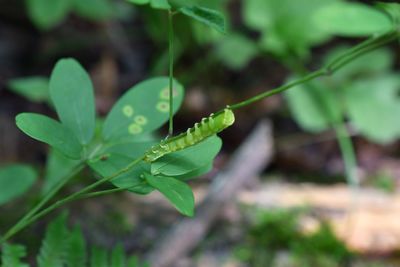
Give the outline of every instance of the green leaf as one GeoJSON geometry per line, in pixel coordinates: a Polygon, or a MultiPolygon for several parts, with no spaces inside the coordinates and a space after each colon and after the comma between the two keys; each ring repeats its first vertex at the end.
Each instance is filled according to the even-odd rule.
{"type": "Polygon", "coordinates": [[[82,17],[92,20],[97,21],[99,21],[111,18],[113,14],[113,6],[109,0],[84,0],[86,1],[78,0],[73,0],[73,7],[76,13],[82,17]]]}
{"type": "Polygon", "coordinates": [[[67,242],[65,242],[69,236],[68,230],[66,227],[66,213],[64,213],[51,222],[46,231],[46,234],[39,252],[37,259],[38,267],[64,267],[64,264],[67,246],[67,242]]]}
{"type": "Polygon", "coordinates": [[[2,247],[2,253],[1,257],[2,267],[29,267],[29,265],[21,262],[21,258],[26,257],[26,249],[23,245],[18,245],[4,244],[2,247]]]}
{"type": "Polygon", "coordinates": [[[171,177],[157,176],[153,176],[145,172],[145,177],[148,183],[162,193],[171,203],[178,211],[187,216],[193,217],[194,213],[194,198],[193,193],[191,189],[187,184],[176,179],[171,177]]]}
{"type": "Polygon", "coordinates": [[[168,2],[167,0],[151,0],[150,4],[152,8],[159,9],[170,9],[171,7],[168,2]]]}
{"type": "Polygon", "coordinates": [[[49,80],[44,77],[40,77],[28,77],[15,79],[11,80],[8,84],[10,90],[34,102],[40,102],[49,101],[49,80]]]}
{"type": "Polygon", "coordinates": [[[78,141],[70,130],[58,122],[46,116],[38,114],[32,113],[23,113],[16,116],[16,123],[19,129],[29,136],[37,140],[48,144],[58,150],[66,156],[75,159],[79,159],[81,154],[81,150],[82,148],[78,141]]]}
{"type": "Polygon", "coordinates": [[[150,2],[150,0],[126,0],[131,3],[140,5],[149,4],[150,2]]]}
{"type": "Polygon", "coordinates": [[[297,86],[289,90],[284,93],[293,117],[300,126],[305,130],[310,132],[317,133],[325,130],[332,126],[332,123],[339,121],[341,117],[341,110],[337,103],[337,97],[335,91],[324,85],[323,83],[317,81],[310,87],[305,84],[297,86]]]}
{"type": "Polygon", "coordinates": [[[101,248],[93,247],[91,251],[91,261],[90,266],[93,267],[109,267],[108,260],[107,250],[101,248]]]}
{"type": "Polygon", "coordinates": [[[118,244],[113,250],[111,256],[111,267],[125,267],[125,261],[126,261],[125,257],[125,253],[123,248],[121,244],[118,244]]]}
{"type": "Polygon", "coordinates": [[[388,16],[382,12],[366,5],[358,3],[338,2],[323,7],[316,12],[313,18],[315,23],[319,28],[327,33],[343,36],[352,36],[350,37],[367,36],[388,31],[394,28],[389,16],[388,16]]]}
{"type": "Polygon", "coordinates": [[[227,66],[235,70],[239,70],[245,67],[258,53],[258,49],[255,43],[249,39],[244,36],[237,34],[230,34],[223,39],[217,44],[215,52],[218,58],[227,66]]]}
{"type": "MultiPolygon", "coordinates": [[[[150,170],[150,165],[143,162],[141,162],[134,167],[128,172],[117,177],[111,180],[111,183],[117,187],[122,188],[129,188],[127,191],[140,194],[147,194],[154,190],[153,187],[149,186],[145,180],[141,177],[143,173],[150,170]]],[[[118,172],[128,166],[133,160],[132,158],[116,154],[105,154],[104,156],[100,156],[99,158],[91,160],[88,163],[91,168],[103,177],[108,177],[118,172]]]]}
{"type": "Polygon", "coordinates": [[[130,267],[139,267],[139,262],[138,257],[134,256],[131,256],[128,261],[128,262],[127,266],[130,267]]]}
{"type": "Polygon", "coordinates": [[[284,56],[295,53],[298,57],[306,57],[311,46],[319,44],[329,39],[330,35],[319,29],[312,19],[313,14],[320,8],[337,0],[326,0],[322,1],[318,0],[247,0],[243,2],[243,11],[242,15],[246,25],[255,30],[258,30],[261,34],[260,43],[260,47],[279,56],[284,56]]]}
{"type": "Polygon", "coordinates": [[[187,180],[198,177],[207,173],[211,171],[213,167],[213,162],[211,162],[194,170],[184,174],[175,176],[175,178],[186,181],[187,180]]]}
{"type": "Polygon", "coordinates": [[[215,10],[199,6],[193,6],[191,7],[184,7],[179,10],[183,13],[183,14],[196,20],[222,33],[225,33],[226,29],[225,24],[225,19],[223,15],[219,12],[215,10]]]}
{"type": "Polygon", "coordinates": [[[133,160],[137,158],[142,156],[147,150],[157,143],[158,142],[152,141],[146,141],[144,142],[123,142],[112,145],[103,152],[106,154],[108,153],[111,154],[119,155],[131,158],[133,160]]]}
{"type": "MultiPolygon", "coordinates": [[[[67,242],[68,244],[66,250],[66,263],[67,267],[86,267],[86,244],[82,233],[79,227],[76,227],[70,234],[68,239],[67,242]]],[[[63,240],[59,240],[59,242],[63,242],[63,240]]]]}
{"type": "Polygon", "coordinates": [[[36,172],[30,166],[19,164],[13,164],[15,165],[10,165],[0,168],[0,205],[8,202],[24,194],[34,183],[37,177],[36,172]]]}
{"type": "Polygon", "coordinates": [[[79,63],[73,59],[60,59],[57,63],[51,75],[50,82],[50,95],[56,109],[61,122],[75,134],[80,143],[84,145],[89,143],[92,139],[95,127],[95,108],[93,91],[93,87],[89,76],[79,63]]]}
{"type": "Polygon", "coordinates": [[[385,74],[379,77],[373,77],[369,79],[364,79],[350,85],[345,92],[345,99],[347,104],[349,116],[353,125],[364,135],[371,140],[380,143],[387,143],[395,141],[400,135],[400,125],[399,121],[400,107],[400,99],[398,94],[400,90],[400,78],[396,75],[385,74]]]}
{"type": "Polygon", "coordinates": [[[29,16],[36,26],[42,30],[47,30],[57,25],[64,20],[70,9],[70,0],[50,0],[52,1],[44,0],[27,0],[26,2],[29,16]]]}
{"type": "Polygon", "coordinates": [[[71,159],[66,157],[55,149],[51,149],[48,153],[44,178],[44,183],[42,189],[42,194],[45,195],[61,180],[68,175],[76,168],[80,161],[71,159]]]}
{"type": "Polygon", "coordinates": [[[378,7],[382,8],[386,12],[389,14],[392,19],[394,24],[398,27],[400,26],[400,4],[398,3],[390,3],[378,2],[378,7]]]}
{"type": "MultiPolygon", "coordinates": [[[[147,80],[136,85],[125,93],[114,106],[106,118],[103,128],[103,136],[106,141],[115,140],[127,139],[131,141],[140,136],[146,133],[153,131],[163,125],[169,118],[169,81],[167,77],[160,77],[147,80]]],[[[182,102],[184,93],[183,88],[177,81],[174,81],[174,113],[178,110],[182,102]]]]}
{"type": "MultiPolygon", "coordinates": [[[[179,9],[183,7],[188,7],[198,4],[196,3],[200,1],[192,0],[167,0],[167,1],[172,8],[175,9],[179,9]]],[[[203,0],[202,2],[204,2],[203,0]]]]}
{"type": "Polygon", "coordinates": [[[215,157],[221,149],[222,142],[220,138],[216,136],[213,136],[193,146],[186,148],[183,150],[171,153],[164,156],[160,158],[151,164],[151,173],[154,175],[162,174],[168,176],[176,176],[183,175],[187,173],[191,172],[207,165],[212,162],[215,157]]]}

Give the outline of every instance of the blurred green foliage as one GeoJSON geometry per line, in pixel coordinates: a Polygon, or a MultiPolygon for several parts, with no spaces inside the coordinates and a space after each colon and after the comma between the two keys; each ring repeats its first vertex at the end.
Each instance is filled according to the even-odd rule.
{"type": "Polygon", "coordinates": [[[327,224],[322,223],[318,231],[311,234],[304,234],[300,229],[299,220],[302,215],[302,211],[280,209],[271,211],[260,211],[253,226],[249,229],[245,243],[239,246],[236,251],[236,256],[242,261],[254,267],[266,267],[273,266],[279,253],[288,252],[288,257],[295,266],[307,267],[308,266],[329,267],[334,266],[336,267],[341,266],[350,259],[352,255],[341,241],[338,240],[330,228],[327,224]]]}

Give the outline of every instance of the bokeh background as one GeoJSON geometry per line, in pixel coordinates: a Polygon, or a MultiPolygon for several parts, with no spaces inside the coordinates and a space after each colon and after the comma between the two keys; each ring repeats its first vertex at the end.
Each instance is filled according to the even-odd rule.
{"type": "MultiPolygon", "coordinates": [[[[399,190],[400,168],[400,109],[399,42],[395,41],[358,58],[333,75],[316,80],[236,111],[236,123],[221,134],[224,144],[211,172],[191,182],[199,205],[215,187],[214,182],[232,161],[232,156],[260,123],[267,123],[271,133],[267,139],[270,156],[265,159],[264,168],[235,189],[235,194],[218,207],[218,216],[213,216],[200,240],[191,243],[192,248],[168,266],[400,266],[398,255],[400,244],[400,199],[399,190]]],[[[51,158],[48,147],[22,134],[15,125],[14,118],[20,112],[37,112],[56,117],[48,96],[48,78],[56,61],[64,57],[72,57],[78,60],[90,74],[95,88],[97,114],[104,117],[120,95],[138,82],[154,76],[167,75],[168,57],[167,12],[157,7],[160,1],[86,0],[0,0],[0,166],[18,163],[27,164],[37,172],[39,178],[23,196],[0,206],[0,232],[4,231],[40,198],[47,179],[64,168],[64,163],[51,158]]],[[[183,131],[210,113],[276,87],[319,68],[354,45],[371,36],[390,30],[400,19],[400,5],[397,1],[291,0],[200,0],[192,2],[220,11],[226,16],[227,34],[222,34],[182,15],[175,16],[175,78],[185,86],[185,102],[175,118],[176,131],[183,131]]],[[[182,222],[182,217],[157,194],[140,196],[124,193],[67,205],[69,226],[80,225],[87,243],[110,251],[119,244],[128,255],[134,255],[145,261],[154,256],[155,251],[182,222]]],[[[47,225],[57,214],[52,214],[20,234],[13,241],[28,245],[28,261],[33,262],[47,225]]],[[[91,181],[91,173],[85,170],[62,193],[74,192],[91,181]]],[[[185,246],[178,242],[169,244],[170,251],[185,246]]],[[[8,183],[1,183],[0,196],[8,183]]],[[[216,204],[212,201],[203,203],[205,207],[216,204]]],[[[251,157],[259,155],[255,146],[251,157]]],[[[167,134],[165,128],[160,130],[161,135],[167,134]]]]}

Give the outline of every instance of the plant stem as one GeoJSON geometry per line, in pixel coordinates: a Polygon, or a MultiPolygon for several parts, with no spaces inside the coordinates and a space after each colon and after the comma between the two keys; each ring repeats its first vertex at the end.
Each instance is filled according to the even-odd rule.
{"type": "MultiPolygon", "coordinates": [[[[282,92],[287,90],[300,84],[305,83],[319,77],[331,75],[356,58],[371,51],[395,40],[400,37],[400,33],[397,31],[393,31],[386,33],[379,36],[370,38],[358,45],[352,48],[346,53],[336,59],[329,64],[324,66],[320,69],[310,73],[303,77],[299,79],[271,90],[267,91],[238,103],[229,106],[230,109],[235,110],[247,106],[263,99],[282,92]]],[[[223,109],[215,113],[217,114],[222,113],[223,109]]]]}
{"type": "Polygon", "coordinates": [[[86,194],[80,196],[79,199],[89,198],[94,197],[101,196],[113,193],[120,192],[135,188],[136,187],[143,184],[139,184],[139,185],[127,187],[116,188],[112,189],[99,191],[90,193],[86,193],[86,194]]]}
{"type": "Polygon", "coordinates": [[[0,240],[0,245],[6,241],[14,235],[26,227],[42,217],[46,215],[55,209],[65,204],[73,201],[77,199],[82,195],[111,180],[127,172],[134,166],[140,162],[143,158],[142,156],[134,161],[124,168],[110,176],[102,178],[102,179],[92,184],[91,184],[77,192],[74,193],[52,204],[48,207],[24,220],[15,225],[8,231],[6,233],[0,240]]]}
{"type": "Polygon", "coordinates": [[[357,161],[356,156],[351,138],[345,124],[342,122],[334,126],[335,133],[343,159],[347,183],[351,188],[356,189],[359,187],[359,181],[357,173],[357,161]]]}
{"type": "Polygon", "coordinates": [[[173,82],[174,60],[174,35],[173,20],[173,16],[174,14],[172,10],[168,10],[168,28],[169,50],[169,128],[168,135],[171,136],[173,135],[173,117],[174,113],[173,102],[173,82]]]}
{"type": "Polygon", "coordinates": [[[19,231],[18,229],[22,226],[41,209],[44,205],[48,203],[55,194],[74,176],[82,170],[84,166],[84,162],[80,162],[73,171],[63,177],[45,196],[39,203],[26,214],[11,228],[4,235],[0,240],[0,245],[4,242],[19,231]]]}

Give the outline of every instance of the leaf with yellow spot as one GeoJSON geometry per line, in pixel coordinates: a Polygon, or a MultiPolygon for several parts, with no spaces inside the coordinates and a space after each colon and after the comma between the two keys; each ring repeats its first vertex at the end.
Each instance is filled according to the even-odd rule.
{"type": "MultiPolygon", "coordinates": [[[[106,118],[103,128],[102,135],[106,141],[114,140],[127,139],[132,140],[138,136],[156,130],[169,120],[169,97],[166,97],[166,93],[169,87],[169,81],[168,77],[157,77],[142,82],[134,86],[125,93],[114,106],[106,118]]],[[[174,105],[173,109],[174,113],[178,110],[183,100],[184,92],[182,85],[174,80],[174,89],[173,93],[174,101],[174,105]]]]}

